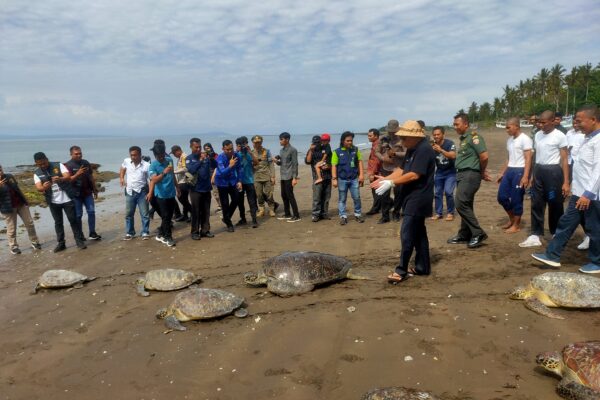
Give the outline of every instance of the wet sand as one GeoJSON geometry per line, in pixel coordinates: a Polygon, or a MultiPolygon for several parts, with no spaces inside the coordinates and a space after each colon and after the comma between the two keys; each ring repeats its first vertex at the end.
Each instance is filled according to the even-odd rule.
{"type": "MultiPolygon", "coordinates": [[[[475,250],[445,243],[458,229],[460,221],[427,221],[433,263],[430,277],[415,277],[399,285],[389,285],[384,278],[399,260],[399,223],[376,225],[377,215],[360,224],[352,220],[341,228],[336,221],[310,222],[311,189],[308,168],[304,168],[296,191],[303,221],[292,224],[264,217],[258,230],[246,226],[228,234],[216,215],[210,218],[216,238],[191,241],[186,224],[176,223],[177,248],[170,249],[154,240],[122,242],[124,202],[115,191],[98,206],[100,242],[92,242],[86,251],[78,251],[68,233],[68,251],[53,255],[54,235],[45,228],[43,251],[33,253],[29,248],[17,257],[8,255],[5,240],[0,241],[0,324],[3,328],[0,351],[0,398],[5,399],[285,399],[359,399],[363,393],[374,387],[403,386],[425,389],[449,399],[554,399],[557,379],[538,370],[533,359],[539,351],[561,349],[568,342],[597,339],[600,323],[597,311],[559,310],[566,320],[554,320],[535,314],[505,295],[510,289],[547,270],[529,257],[534,249],[521,249],[516,245],[527,236],[530,201],[526,201],[524,230],[514,235],[503,234],[504,213],[496,201],[497,184],[484,182],[476,198],[476,213],[489,236],[485,246],[475,250]],[[189,331],[164,334],[163,322],[154,318],[156,310],[169,304],[176,293],[153,293],[145,299],[135,294],[134,281],[146,270],[169,266],[191,270],[204,278],[200,286],[227,290],[245,297],[250,316],[243,320],[230,316],[210,321],[185,323],[189,331]],[[264,259],[289,250],[310,250],[328,252],[349,258],[360,272],[374,277],[372,281],[341,281],[297,297],[279,298],[262,289],[243,286],[242,273],[257,269],[264,259]],[[99,278],[81,289],[42,291],[35,295],[29,293],[39,275],[49,268],[66,268],[99,278]]],[[[490,168],[495,176],[505,157],[505,132],[497,130],[483,133],[490,150],[490,168]]],[[[585,253],[575,250],[583,235],[579,229],[565,253],[561,270],[573,272],[586,261],[585,253]]],[[[364,187],[361,193],[365,211],[372,203],[370,191],[364,187]]],[[[337,194],[334,189],[330,211],[336,215],[337,194]]],[[[19,234],[22,249],[26,249],[26,235],[19,234]]],[[[447,136],[457,142],[454,132],[447,136]]]]}

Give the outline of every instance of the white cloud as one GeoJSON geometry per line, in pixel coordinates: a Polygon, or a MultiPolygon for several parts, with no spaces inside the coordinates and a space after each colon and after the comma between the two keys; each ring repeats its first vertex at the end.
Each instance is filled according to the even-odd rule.
{"type": "Polygon", "coordinates": [[[133,128],[155,129],[224,130],[236,133],[248,130],[313,132],[322,130],[363,129],[383,124],[390,118],[420,118],[434,123],[447,121],[453,112],[474,100],[481,103],[501,94],[501,87],[533,75],[540,69],[559,62],[568,67],[586,62],[598,54],[600,25],[586,22],[600,19],[600,9],[594,0],[577,0],[566,6],[558,0],[547,2],[418,0],[290,1],[190,0],[151,2],[107,0],[95,3],[52,0],[37,2],[6,0],[0,3],[0,95],[0,134],[12,131],[76,126],[96,131],[133,128]]]}

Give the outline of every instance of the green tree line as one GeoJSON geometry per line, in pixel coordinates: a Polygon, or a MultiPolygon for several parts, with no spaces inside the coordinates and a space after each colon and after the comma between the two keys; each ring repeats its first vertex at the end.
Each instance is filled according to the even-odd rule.
{"type": "Polygon", "coordinates": [[[471,121],[475,121],[483,123],[490,123],[513,116],[527,117],[538,114],[545,110],[551,110],[568,115],[573,114],[576,109],[585,104],[595,104],[600,105],[600,62],[595,67],[589,62],[583,65],[573,67],[569,74],[561,64],[557,64],[550,68],[542,68],[535,76],[521,81],[516,86],[505,85],[502,96],[496,97],[490,102],[485,102],[479,105],[474,100],[467,110],[458,110],[468,114],[471,121]]]}

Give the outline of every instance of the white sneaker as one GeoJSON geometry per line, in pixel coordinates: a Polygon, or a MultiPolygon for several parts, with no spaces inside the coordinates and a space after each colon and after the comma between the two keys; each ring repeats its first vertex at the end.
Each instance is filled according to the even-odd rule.
{"type": "Polygon", "coordinates": [[[519,242],[519,247],[525,248],[532,247],[537,247],[542,246],[542,244],[538,236],[536,235],[530,235],[526,240],[520,243],[519,242]]]}
{"type": "Polygon", "coordinates": [[[578,250],[589,250],[590,240],[589,236],[586,235],[584,239],[577,247],[578,250]]]}
{"type": "Polygon", "coordinates": [[[141,240],[146,240],[150,239],[150,235],[147,233],[142,233],[141,238],[143,239],[141,240]]]}

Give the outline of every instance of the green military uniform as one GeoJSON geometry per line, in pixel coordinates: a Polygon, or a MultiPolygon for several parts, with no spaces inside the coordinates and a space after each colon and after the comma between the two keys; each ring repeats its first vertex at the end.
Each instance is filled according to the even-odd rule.
{"type": "Polygon", "coordinates": [[[457,235],[467,240],[479,235],[486,235],[480,226],[474,212],[474,201],[475,195],[480,186],[482,177],[481,173],[480,154],[487,151],[484,139],[476,133],[466,133],[460,137],[460,142],[455,163],[457,171],[456,202],[456,209],[461,217],[461,227],[457,235]]]}

